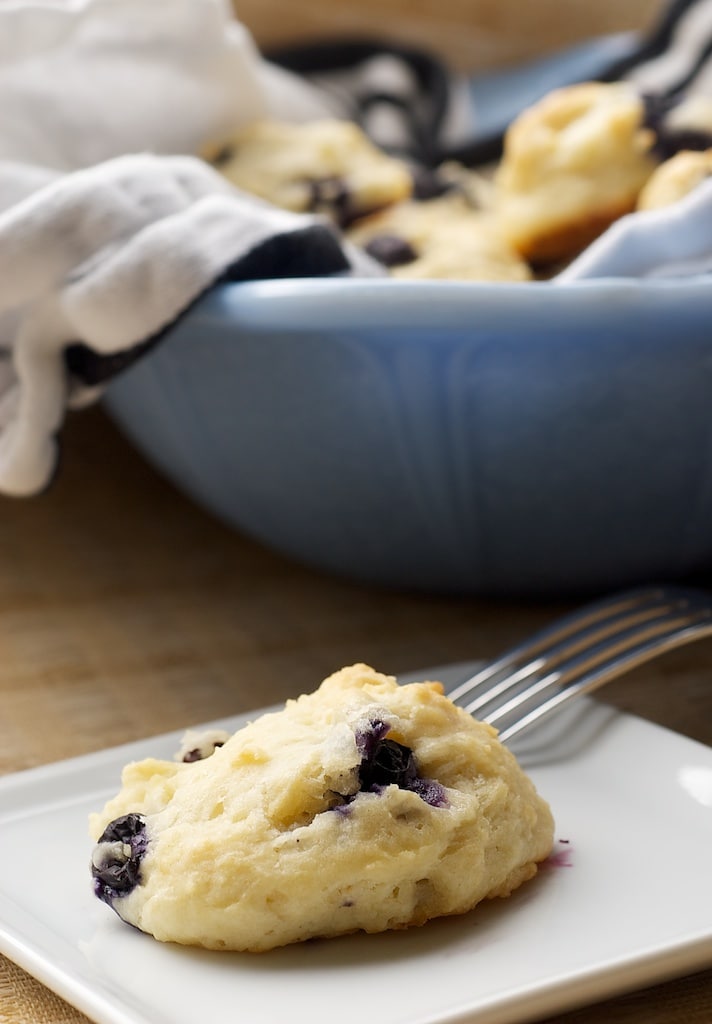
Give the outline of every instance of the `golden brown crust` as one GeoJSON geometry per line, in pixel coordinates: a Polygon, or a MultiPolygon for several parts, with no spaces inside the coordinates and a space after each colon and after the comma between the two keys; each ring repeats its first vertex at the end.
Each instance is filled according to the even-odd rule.
{"type": "Polygon", "coordinates": [[[629,84],[584,83],[553,91],[518,117],[507,132],[503,159],[495,177],[495,208],[503,233],[520,254],[539,265],[573,257],[619,217],[631,211],[642,188],[657,164],[651,153],[654,134],[643,125],[643,103],[629,84]]]}
{"type": "Polygon", "coordinates": [[[637,206],[638,210],[648,210],[667,206],[679,201],[695,189],[706,179],[712,176],[712,148],[702,151],[681,151],[658,167],[643,188],[638,198],[637,206]]]}
{"type": "Polygon", "coordinates": [[[572,258],[582,251],[620,217],[632,212],[635,206],[634,195],[629,201],[604,210],[592,211],[575,223],[553,229],[547,233],[520,239],[518,246],[519,254],[536,268],[543,267],[572,258]]]}

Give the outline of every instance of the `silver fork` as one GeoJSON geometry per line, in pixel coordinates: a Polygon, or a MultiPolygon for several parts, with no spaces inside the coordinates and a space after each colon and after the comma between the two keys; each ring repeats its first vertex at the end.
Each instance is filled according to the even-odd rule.
{"type": "Polygon", "coordinates": [[[668,586],[656,586],[625,591],[585,606],[534,635],[528,641],[487,665],[448,692],[448,696],[471,714],[497,727],[501,739],[505,741],[527,729],[578,695],[592,691],[627,671],[664,652],[712,633],[712,595],[700,590],[668,586]]]}

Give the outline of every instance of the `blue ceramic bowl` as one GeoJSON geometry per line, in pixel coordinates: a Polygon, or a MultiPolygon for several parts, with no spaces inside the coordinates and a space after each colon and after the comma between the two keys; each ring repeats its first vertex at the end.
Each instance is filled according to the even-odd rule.
{"type": "Polygon", "coordinates": [[[182,489],[220,518],[298,560],[353,580],[439,592],[523,595],[579,592],[712,570],[712,289],[709,278],[683,281],[592,280],[557,287],[547,283],[507,285],[383,280],[297,280],[228,285],[217,288],[175,327],[164,343],[113,383],[106,397],[110,411],[142,451],[182,489]]]}

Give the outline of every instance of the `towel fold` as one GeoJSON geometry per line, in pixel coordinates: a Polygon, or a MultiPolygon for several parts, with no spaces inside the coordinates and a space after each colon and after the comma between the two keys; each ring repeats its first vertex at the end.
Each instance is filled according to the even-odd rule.
{"type": "Polygon", "coordinates": [[[0,219],[0,315],[12,338],[12,359],[5,359],[0,406],[0,481],[6,494],[25,495],[38,491],[51,476],[56,457],[56,436],[67,404],[81,404],[113,375],[147,350],[151,340],[219,279],[227,279],[379,272],[367,257],[344,245],[330,226],[316,217],[291,214],[239,192],[197,158],[130,155],[63,176],[17,204],[0,219]]]}

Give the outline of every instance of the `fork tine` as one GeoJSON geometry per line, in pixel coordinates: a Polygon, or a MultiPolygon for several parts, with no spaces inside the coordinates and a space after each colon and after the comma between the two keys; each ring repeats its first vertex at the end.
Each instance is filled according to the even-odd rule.
{"type": "Polygon", "coordinates": [[[479,685],[487,683],[522,662],[526,662],[544,654],[550,648],[600,621],[648,602],[658,602],[664,600],[665,590],[658,587],[629,591],[589,604],[536,633],[523,644],[514,648],[502,657],[491,662],[450,691],[449,698],[455,702],[479,685]]]}
{"type": "Polygon", "coordinates": [[[639,635],[651,630],[665,631],[669,626],[676,606],[670,602],[654,606],[643,611],[616,616],[601,626],[587,629],[572,636],[571,640],[551,648],[545,656],[538,657],[519,670],[507,676],[498,683],[484,688],[464,706],[470,714],[480,713],[497,698],[501,704],[507,693],[521,691],[532,677],[549,676],[559,669],[575,661],[578,655],[614,650],[616,642],[626,645],[639,635]]]}
{"type": "Polygon", "coordinates": [[[483,718],[491,724],[499,723],[500,739],[506,740],[527,728],[573,697],[596,689],[625,671],[643,663],[658,654],[712,633],[712,605],[697,607],[687,614],[676,615],[654,625],[638,626],[611,642],[607,641],[573,658],[558,669],[541,678],[483,718]],[[534,698],[537,702],[527,710],[534,698]]]}
{"type": "Polygon", "coordinates": [[[545,672],[581,650],[587,649],[611,636],[621,633],[640,623],[650,622],[668,615],[672,609],[686,607],[701,600],[697,592],[669,587],[656,587],[632,590],[591,604],[538,633],[524,644],[486,666],[454,688],[449,695],[452,700],[463,705],[464,698],[469,698],[465,710],[474,713],[534,675],[545,672]]]}

